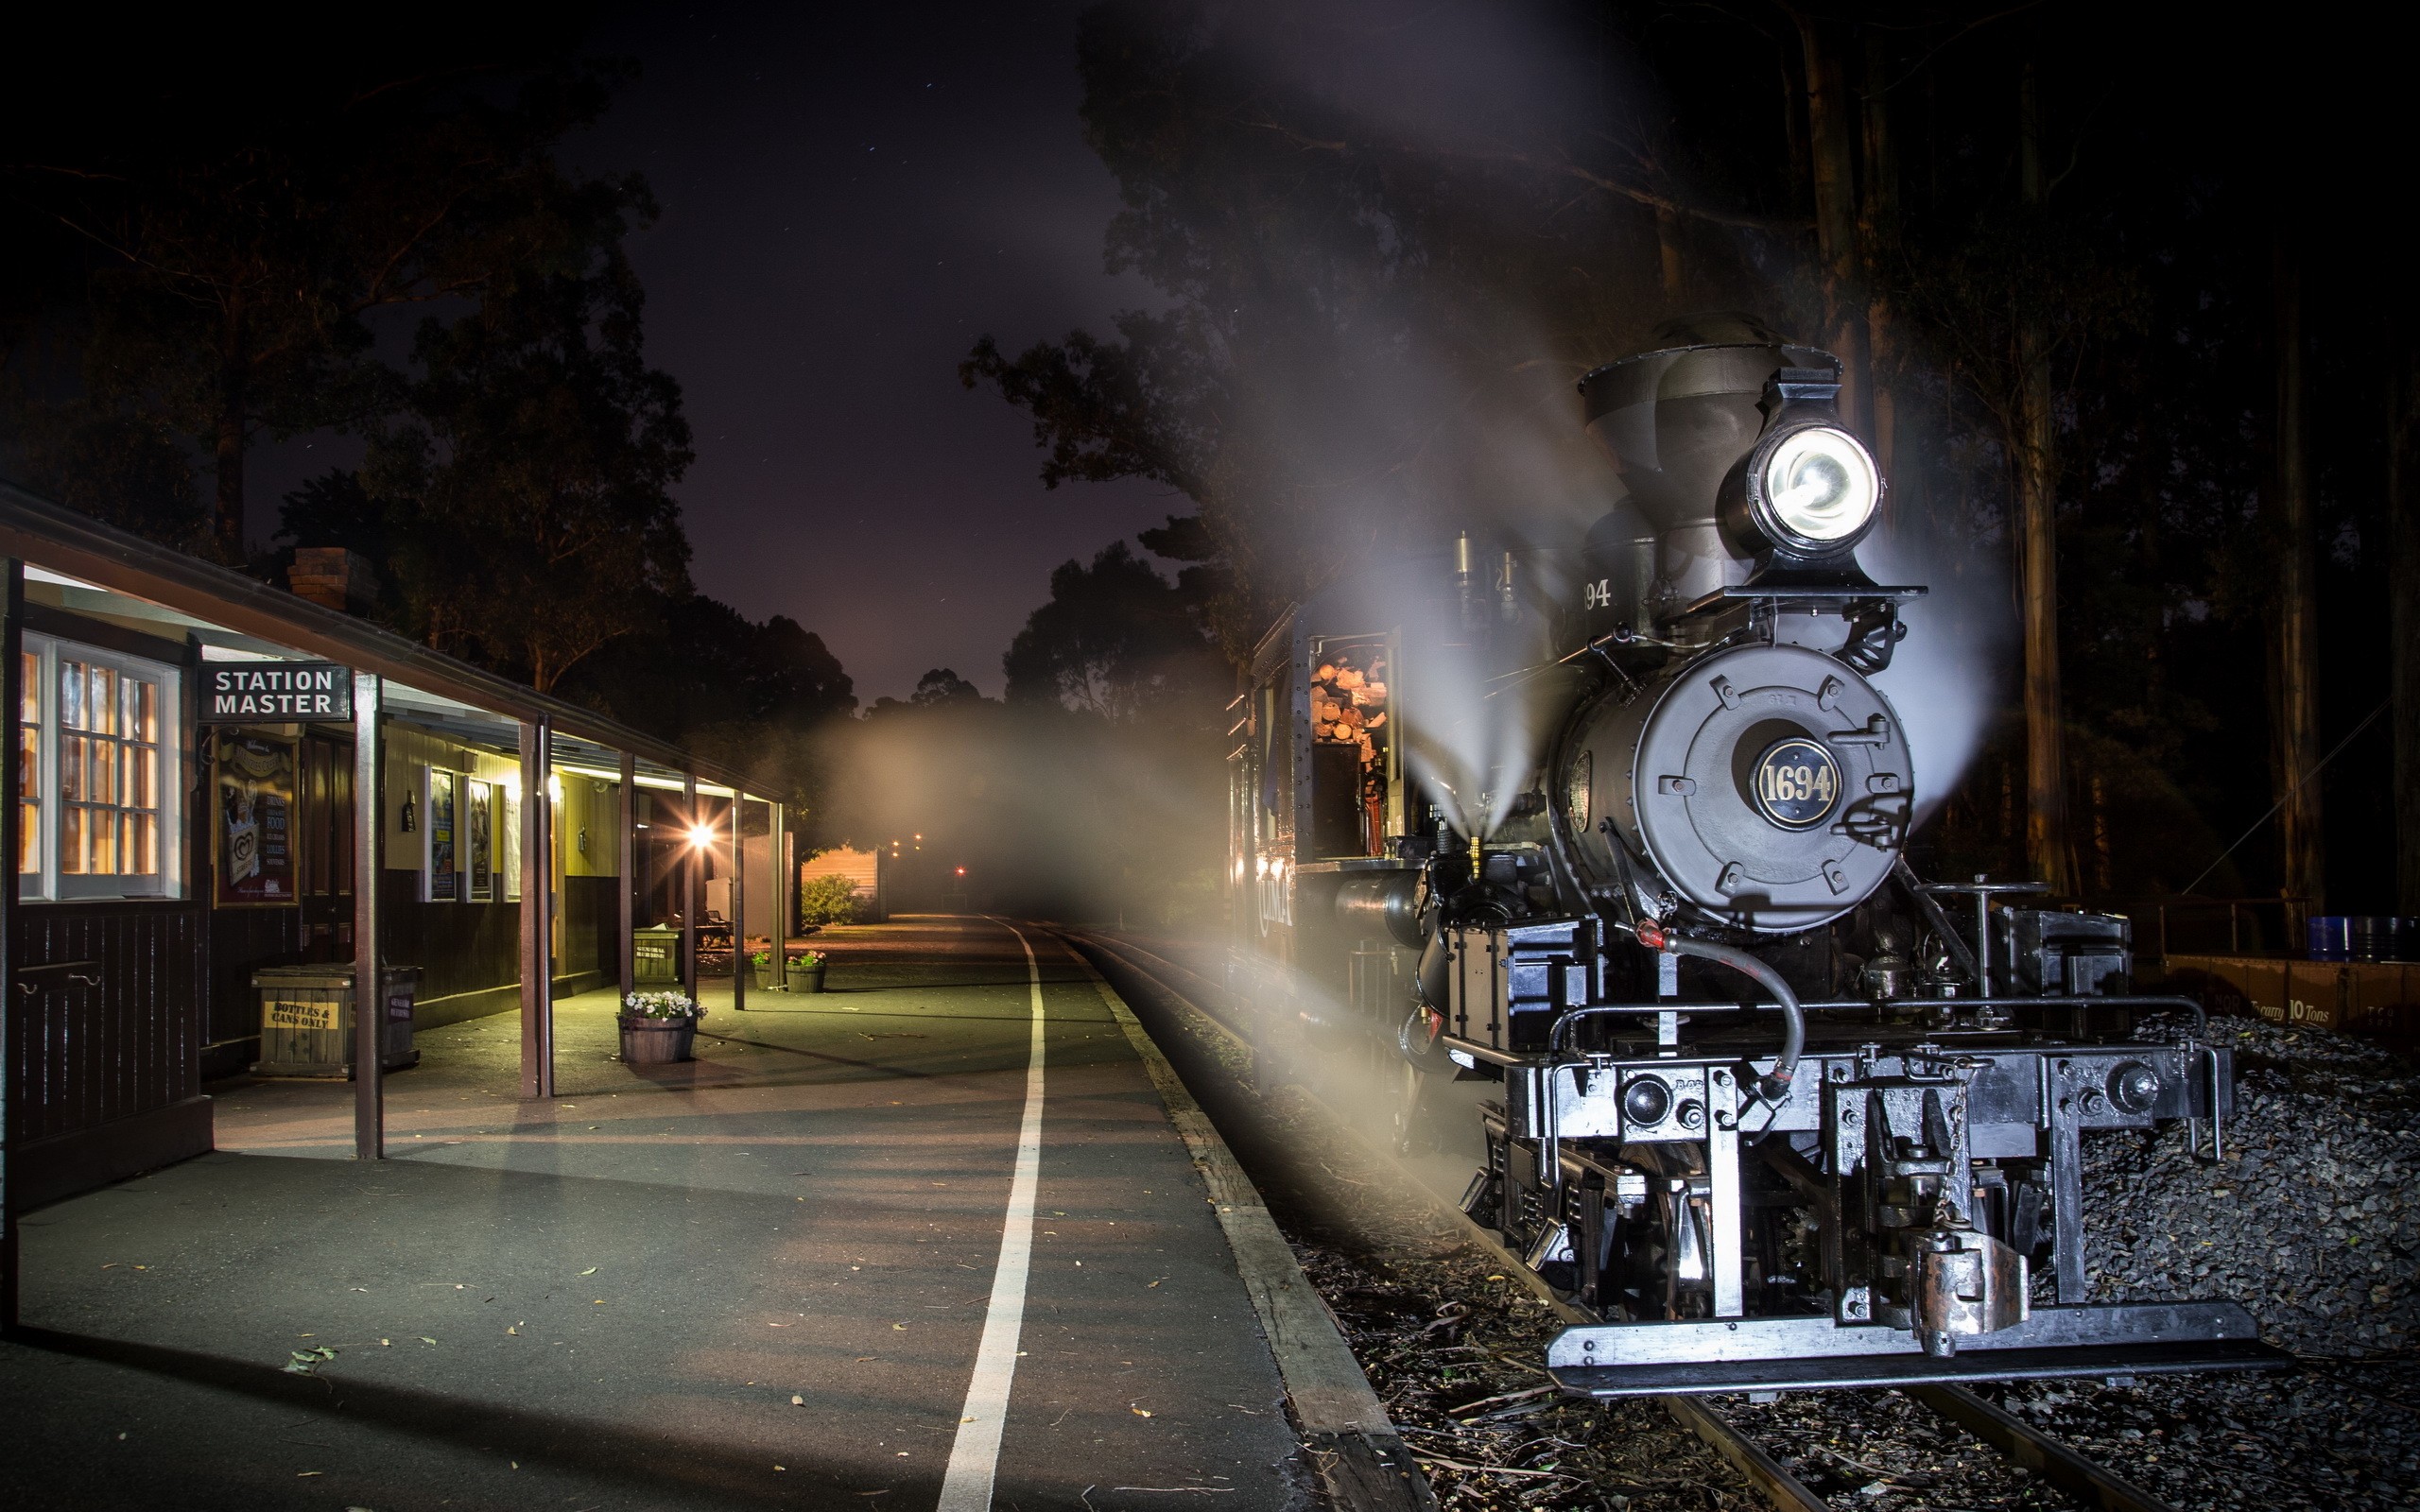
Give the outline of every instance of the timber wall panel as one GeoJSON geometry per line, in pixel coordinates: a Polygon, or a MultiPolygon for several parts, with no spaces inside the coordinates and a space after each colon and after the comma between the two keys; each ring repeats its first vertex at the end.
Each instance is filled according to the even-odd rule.
{"type": "Polygon", "coordinates": [[[198,1095],[206,1005],[207,928],[199,905],[188,902],[28,905],[19,911],[14,945],[20,971],[53,963],[95,961],[97,986],[41,975],[39,990],[22,995],[10,1019],[11,1139],[31,1141],[71,1134],[155,1110],[198,1095]]]}

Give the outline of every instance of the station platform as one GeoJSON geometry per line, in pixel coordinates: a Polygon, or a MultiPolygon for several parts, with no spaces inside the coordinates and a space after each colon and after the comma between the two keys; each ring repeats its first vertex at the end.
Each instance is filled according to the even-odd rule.
{"type": "Polygon", "coordinates": [[[752,994],[744,1015],[710,1000],[694,1063],[647,1069],[617,1061],[610,994],[559,1004],[557,1098],[517,1100],[517,1018],[475,1020],[422,1036],[422,1065],[387,1079],[389,1161],[353,1161],[348,1083],[262,1081],[217,1089],[217,1153],[26,1215],[23,1339],[0,1346],[0,1397],[17,1450],[0,1458],[0,1505],[92,1507],[632,1509],[769,1506],[965,1507],[969,1469],[944,1474],[986,1441],[969,1418],[987,1328],[998,1355],[1006,1287],[994,1284],[1019,1160],[1038,990],[1044,1070],[1031,1250],[1012,1358],[985,1366],[1007,1401],[987,1482],[990,1505],[1104,1511],[1208,1503],[1222,1512],[1304,1505],[1308,1477],[1277,1366],[1200,1170],[1098,985],[1052,936],[1027,928],[1040,981],[1010,926],[976,918],[925,918],[819,935],[832,963],[824,994],[752,994]]]}

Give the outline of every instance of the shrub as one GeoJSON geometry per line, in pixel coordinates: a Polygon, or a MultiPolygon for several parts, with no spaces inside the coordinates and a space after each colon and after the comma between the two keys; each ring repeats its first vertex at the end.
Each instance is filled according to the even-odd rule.
{"type": "Polygon", "coordinates": [[[854,885],[847,877],[828,875],[808,880],[800,887],[800,911],[802,921],[808,924],[847,924],[855,921],[857,916],[857,903],[854,885]]]}

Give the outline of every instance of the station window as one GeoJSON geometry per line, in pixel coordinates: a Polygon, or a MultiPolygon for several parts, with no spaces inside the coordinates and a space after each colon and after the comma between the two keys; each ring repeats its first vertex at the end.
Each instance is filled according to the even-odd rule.
{"type": "Polygon", "coordinates": [[[25,637],[19,752],[23,836],[20,854],[21,896],[52,900],[176,895],[181,889],[182,869],[175,775],[179,767],[178,671],[162,663],[40,636],[25,637]]]}

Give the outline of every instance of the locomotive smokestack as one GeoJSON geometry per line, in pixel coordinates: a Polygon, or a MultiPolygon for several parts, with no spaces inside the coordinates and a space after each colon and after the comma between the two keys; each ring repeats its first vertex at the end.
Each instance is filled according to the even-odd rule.
{"type": "Polygon", "coordinates": [[[1789,343],[1760,319],[1742,314],[1721,314],[1668,321],[1653,334],[1665,345],[1593,370],[1580,383],[1588,431],[1605,449],[1636,507],[1655,533],[1657,560],[1651,574],[1636,574],[1624,562],[1588,563],[1590,579],[1651,576],[1664,602],[1684,602],[1748,576],[1751,563],[1729,545],[1718,522],[1718,497],[1725,475],[1754,444],[1767,421],[1761,404],[1774,372],[1786,369],[1840,369],[1832,354],[1789,343]]]}

